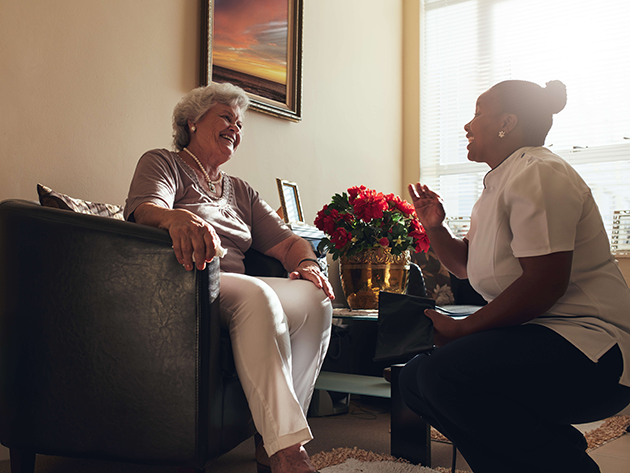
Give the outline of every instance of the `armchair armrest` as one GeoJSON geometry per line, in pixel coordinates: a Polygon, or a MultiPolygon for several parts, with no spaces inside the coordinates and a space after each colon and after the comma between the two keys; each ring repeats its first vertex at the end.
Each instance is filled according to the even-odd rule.
{"type": "Polygon", "coordinates": [[[186,272],[174,257],[170,237],[162,230],[127,222],[53,209],[22,201],[7,201],[0,203],[0,412],[0,441],[11,449],[49,454],[180,465],[204,463],[208,425],[220,423],[220,414],[209,413],[208,392],[221,391],[218,302],[219,261],[214,261],[203,271],[186,272]],[[220,367],[211,375],[210,365],[220,367]]]}

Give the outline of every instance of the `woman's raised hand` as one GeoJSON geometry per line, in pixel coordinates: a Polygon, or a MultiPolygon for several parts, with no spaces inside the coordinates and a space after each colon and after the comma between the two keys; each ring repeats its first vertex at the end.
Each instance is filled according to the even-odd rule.
{"type": "Polygon", "coordinates": [[[408,189],[419,220],[426,230],[428,229],[441,226],[445,218],[445,211],[441,199],[439,195],[430,190],[427,186],[418,183],[416,184],[409,184],[408,189]]]}

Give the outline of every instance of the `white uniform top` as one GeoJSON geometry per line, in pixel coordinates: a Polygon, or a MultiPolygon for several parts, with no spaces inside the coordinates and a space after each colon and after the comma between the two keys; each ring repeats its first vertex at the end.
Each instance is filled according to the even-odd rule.
{"type": "Polygon", "coordinates": [[[538,256],[565,251],[574,251],[569,285],[566,292],[549,311],[530,322],[546,326],[563,336],[595,362],[617,343],[624,358],[624,371],[619,383],[630,387],[630,291],[612,255],[601,216],[589,188],[575,170],[566,161],[543,147],[520,148],[485,176],[483,193],[473,208],[468,236],[469,248],[467,271],[471,285],[488,301],[492,301],[523,273],[518,258],[538,256]]]}

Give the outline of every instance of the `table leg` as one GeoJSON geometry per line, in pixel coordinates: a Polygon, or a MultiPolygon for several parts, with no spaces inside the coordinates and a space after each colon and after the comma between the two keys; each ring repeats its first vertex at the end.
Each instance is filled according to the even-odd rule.
{"type": "Polygon", "coordinates": [[[391,371],[391,456],[400,457],[408,460],[412,463],[430,467],[431,463],[431,444],[430,425],[407,407],[402,398],[398,384],[398,379],[400,371],[404,365],[392,365],[391,371]]]}

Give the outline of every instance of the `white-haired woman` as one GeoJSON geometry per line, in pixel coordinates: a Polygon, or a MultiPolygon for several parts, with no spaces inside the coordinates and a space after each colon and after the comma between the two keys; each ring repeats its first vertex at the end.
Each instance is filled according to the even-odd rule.
{"type": "Polygon", "coordinates": [[[125,219],[169,230],[177,260],[190,272],[195,266],[200,270],[217,255],[221,257],[220,298],[222,321],[230,332],[236,367],[256,426],[263,439],[256,454],[260,472],[270,467],[273,473],[315,471],[303,446],[312,437],[305,415],[327,349],[331,326],[333,290],[319,266],[309,243],[293,234],[276,214],[245,181],[222,172],[220,167],[231,159],[242,139],[243,115],[249,104],[248,96],[239,88],[230,84],[214,84],[192,90],[175,107],[173,119],[175,152],[158,148],[142,155],[134,174],[125,208],[125,219]],[[244,275],[244,254],[251,247],[281,261],[290,274],[290,278],[255,278],[244,275]]]}

